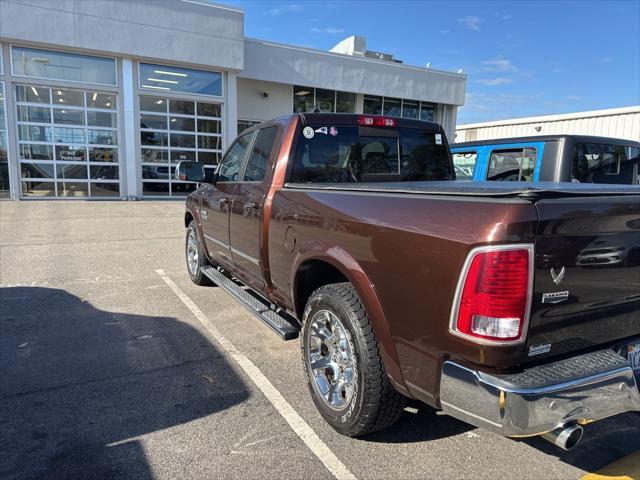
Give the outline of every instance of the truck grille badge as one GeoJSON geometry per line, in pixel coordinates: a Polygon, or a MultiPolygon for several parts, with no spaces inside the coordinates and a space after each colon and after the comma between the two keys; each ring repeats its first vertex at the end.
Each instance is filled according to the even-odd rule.
{"type": "Polygon", "coordinates": [[[554,284],[559,285],[562,281],[564,278],[566,271],[564,265],[558,273],[555,272],[554,268],[551,268],[550,272],[552,280],[553,280],[554,284]]]}

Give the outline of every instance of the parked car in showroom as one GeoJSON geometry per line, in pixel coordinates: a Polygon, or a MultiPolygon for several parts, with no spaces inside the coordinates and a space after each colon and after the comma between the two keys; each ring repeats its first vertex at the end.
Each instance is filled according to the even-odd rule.
{"type": "MultiPolygon", "coordinates": [[[[189,276],[197,285],[217,284],[285,340],[301,336],[302,362],[311,396],[322,417],[339,433],[357,437],[393,424],[409,396],[468,423],[511,437],[541,436],[567,450],[579,443],[585,424],[621,413],[640,410],[640,264],[621,262],[608,269],[583,266],[578,260],[583,250],[603,238],[610,245],[631,245],[640,242],[640,192],[633,186],[543,183],[455,182],[455,169],[443,129],[437,124],[409,119],[354,114],[293,114],[246,129],[227,150],[212,182],[203,184],[187,197],[184,219],[186,230],[185,255],[189,276]]],[[[203,164],[183,161],[176,168],[176,179],[204,183],[203,164]]]]}

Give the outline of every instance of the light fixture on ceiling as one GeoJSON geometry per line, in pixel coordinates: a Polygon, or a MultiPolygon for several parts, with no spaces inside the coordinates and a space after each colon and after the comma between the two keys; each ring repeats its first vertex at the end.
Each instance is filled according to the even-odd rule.
{"type": "Polygon", "coordinates": [[[107,102],[105,105],[108,107],[112,106],[111,105],[111,102],[107,102]]]}
{"type": "Polygon", "coordinates": [[[302,90],[304,91],[299,91],[294,94],[296,96],[302,96],[307,95],[311,93],[310,91],[306,91],[302,90]]]}
{"type": "Polygon", "coordinates": [[[159,105],[163,103],[165,101],[161,99],[155,102],[155,103],[159,105]]]}
{"type": "Polygon", "coordinates": [[[95,91],[92,96],[92,101],[95,102],[97,98],[97,94],[95,91]]]}
{"type": "Polygon", "coordinates": [[[142,84],[142,88],[156,89],[161,90],[170,91],[171,89],[167,87],[163,87],[151,85],[142,84]]]}
{"type": "Polygon", "coordinates": [[[30,87],[32,91],[35,96],[39,96],[39,94],[37,90],[36,91],[35,87],[32,86],[30,87]]]}
{"type": "Polygon", "coordinates": [[[174,84],[178,84],[180,82],[173,80],[169,80],[153,78],[147,78],[148,81],[152,81],[157,82],[174,84]]]}
{"type": "Polygon", "coordinates": [[[189,74],[175,72],[160,70],[154,70],[155,73],[163,74],[167,75],[171,75],[183,77],[187,77],[188,75],[189,74]]]}
{"type": "Polygon", "coordinates": [[[58,90],[57,93],[57,95],[63,95],[63,94],[61,90],[58,90]]]}

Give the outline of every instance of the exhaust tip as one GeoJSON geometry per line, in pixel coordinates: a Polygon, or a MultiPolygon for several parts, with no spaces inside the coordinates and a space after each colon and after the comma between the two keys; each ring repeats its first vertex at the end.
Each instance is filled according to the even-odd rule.
{"type": "Polygon", "coordinates": [[[543,434],[541,437],[566,451],[570,451],[579,443],[582,438],[584,430],[581,425],[573,424],[572,425],[561,427],[553,431],[543,434]]]}

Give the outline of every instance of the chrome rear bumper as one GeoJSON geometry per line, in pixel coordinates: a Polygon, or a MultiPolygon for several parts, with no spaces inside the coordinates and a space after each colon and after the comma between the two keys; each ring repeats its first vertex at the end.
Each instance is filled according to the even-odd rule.
{"type": "Polygon", "coordinates": [[[452,361],[444,362],[440,390],[440,399],[443,412],[468,423],[509,437],[525,437],[543,434],[571,423],[585,424],[624,412],[640,410],[640,393],[633,372],[626,359],[612,350],[604,350],[533,368],[515,375],[491,375],[465,367],[452,361]]]}

